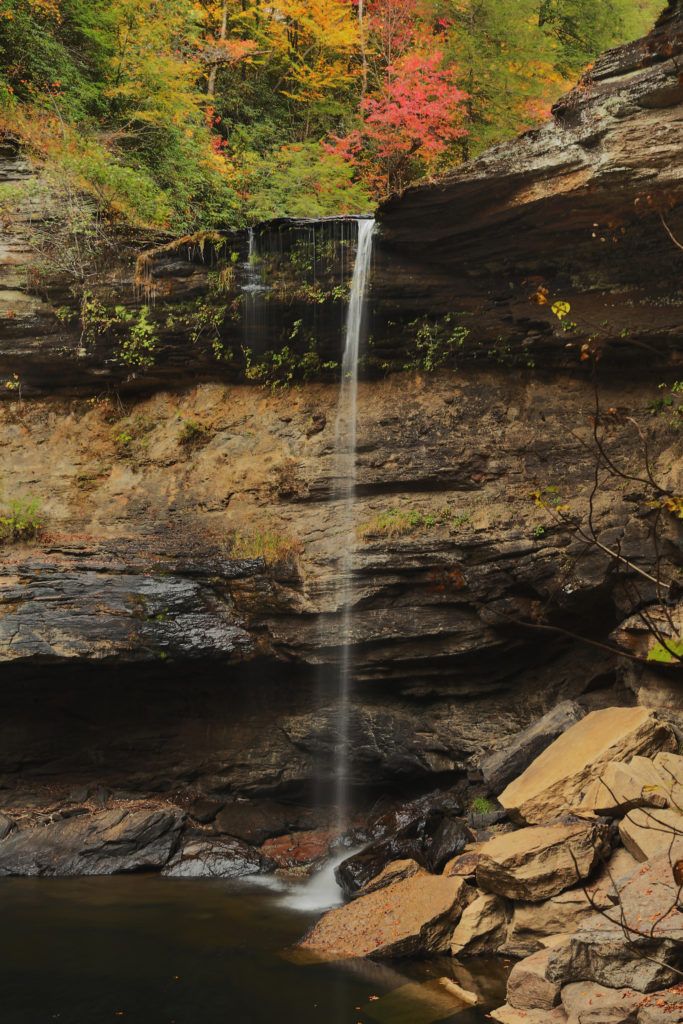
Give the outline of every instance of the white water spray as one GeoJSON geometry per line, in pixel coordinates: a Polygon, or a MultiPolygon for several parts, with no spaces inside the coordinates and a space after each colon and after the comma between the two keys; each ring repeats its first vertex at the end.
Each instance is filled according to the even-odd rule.
{"type": "Polygon", "coordinates": [[[337,490],[344,539],[339,569],[338,602],[342,610],[340,653],[338,673],[337,736],[335,755],[335,799],[338,829],[341,833],[348,827],[349,801],[350,736],[349,731],[352,661],[354,530],[354,511],[356,483],[358,365],[372,255],[372,242],[375,225],[374,219],[359,219],[356,259],[351,283],[346,321],[341,383],[336,423],[336,468],[337,490]]]}

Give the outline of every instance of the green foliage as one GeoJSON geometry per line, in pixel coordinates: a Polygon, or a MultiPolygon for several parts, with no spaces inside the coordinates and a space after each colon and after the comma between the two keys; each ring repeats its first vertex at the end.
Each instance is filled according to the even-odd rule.
{"type": "Polygon", "coordinates": [[[0,16],[0,122],[75,187],[84,190],[109,217],[180,233],[278,216],[319,216],[367,211],[387,187],[387,179],[403,185],[455,163],[546,116],[551,103],[601,50],[647,31],[663,0],[421,0],[367,0],[362,33],[356,5],[345,0],[40,0],[3,0],[0,16]],[[370,159],[359,158],[358,138],[381,122],[385,127],[370,159]],[[401,173],[386,175],[386,150],[397,147],[401,173]],[[443,110],[434,131],[427,130],[428,112],[440,98],[443,110]],[[394,116],[401,104],[412,111],[410,119],[394,116]],[[458,113],[447,103],[458,93],[458,113]],[[424,96],[411,83],[424,84],[424,96]]]}
{"type": "Polygon", "coordinates": [[[374,204],[368,189],[363,183],[354,181],[354,169],[340,157],[328,153],[316,142],[284,146],[263,156],[248,153],[243,155],[241,173],[244,187],[249,196],[246,213],[249,220],[258,221],[284,216],[312,218],[366,213],[372,210],[374,204]]]}
{"type": "Polygon", "coordinates": [[[125,322],[130,322],[131,326],[119,346],[119,357],[122,363],[128,366],[142,368],[154,365],[159,338],[158,326],[150,318],[150,311],[148,306],[142,306],[136,316],[117,306],[125,322]]]}
{"type": "Polygon", "coordinates": [[[406,347],[410,357],[403,368],[407,370],[418,370],[426,372],[433,372],[454,360],[458,350],[462,348],[470,332],[464,326],[455,324],[453,315],[448,314],[442,318],[435,320],[424,317],[416,320],[408,325],[411,334],[406,347]]]}
{"type": "Polygon", "coordinates": [[[244,376],[248,381],[269,387],[273,390],[289,387],[297,381],[308,381],[329,375],[340,368],[336,361],[323,361],[316,349],[315,339],[311,339],[308,349],[302,355],[287,345],[276,351],[269,350],[257,359],[248,347],[243,348],[244,366],[244,376]]]}
{"type": "Polygon", "coordinates": [[[188,448],[195,448],[204,445],[210,441],[212,433],[208,427],[196,421],[187,419],[183,421],[181,430],[178,437],[178,443],[182,446],[188,448]]]}
{"type": "Polygon", "coordinates": [[[21,542],[33,539],[40,533],[44,525],[43,517],[40,512],[41,504],[40,499],[30,498],[21,498],[10,501],[5,511],[0,514],[0,541],[7,542],[21,542]]]}
{"type": "Polygon", "coordinates": [[[683,428],[683,381],[676,380],[670,385],[663,383],[659,385],[659,390],[663,393],[650,405],[649,412],[654,415],[662,416],[672,428],[677,430],[683,428]]]}
{"type": "Polygon", "coordinates": [[[391,508],[378,514],[368,522],[358,526],[357,533],[360,538],[382,537],[392,539],[424,533],[438,527],[445,527],[452,531],[456,531],[471,521],[468,513],[457,514],[448,508],[425,512],[415,509],[391,508]]]}
{"type": "Polygon", "coordinates": [[[667,640],[665,644],[661,642],[657,642],[648,652],[647,659],[650,662],[662,664],[680,664],[683,659],[683,637],[667,640]]]}
{"type": "Polygon", "coordinates": [[[474,798],[471,802],[469,809],[472,814],[487,814],[492,813],[495,809],[495,804],[487,798],[483,796],[479,796],[474,798]]]}
{"type": "Polygon", "coordinates": [[[268,565],[275,565],[295,561],[297,556],[302,552],[303,548],[300,540],[290,535],[281,533],[272,528],[259,529],[255,528],[235,531],[229,543],[229,553],[232,558],[249,560],[256,559],[261,559],[268,565]]]}

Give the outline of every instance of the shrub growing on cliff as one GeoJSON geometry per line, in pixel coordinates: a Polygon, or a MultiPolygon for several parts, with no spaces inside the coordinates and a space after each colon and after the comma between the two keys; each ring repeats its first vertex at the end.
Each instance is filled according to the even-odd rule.
{"type": "Polygon", "coordinates": [[[360,538],[380,537],[395,539],[427,531],[439,526],[457,529],[470,521],[468,513],[458,514],[447,508],[425,512],[414,509],[402,509],[392,508],[378,514],[368,522],[358,526],[357,533],[360,538]]]}
{"type": "Polygon", "coordinates": [[[260,529],[256,528],[249,528],[244,530],[237,530],[233,535],[229,544],[229,553],[232,558],[239,559],[262,559],[268,565],[280,564],[293,561],[303,551],[303,545],[299,539],[290,535],[280,533],[271,528],[260,529]]]}
{"type": "Polygon", "coordinates": [[[0,541],[7,542],[20,542],[33,539],[39,534],[43,527],[44,521],[40,511],[40,499],[19,498],[9,502],[7,510],[0,514],[0,541]]]}

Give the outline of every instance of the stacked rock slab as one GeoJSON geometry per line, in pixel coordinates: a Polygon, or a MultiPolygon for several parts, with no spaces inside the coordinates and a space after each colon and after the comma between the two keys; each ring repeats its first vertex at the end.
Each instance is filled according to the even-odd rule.
{"type": "Polygon", "coordinates": [[[529,824],[541,824],[570,811],[578,805],[589,786],[599,778],[608,762],[623,760],[636,754],[648,755],[677,749],[676,736],[669,726],[655,717],[650,710],[641,707],[625,708],[614,707],[593,712],[564,733],[549,747],[513,782],[499,795],[499,801],[517,821],[529,824]]]}
{"type": "Polygon", "coordinates": [[[460,878],[450,878],[425,874],[418,874],[371,893],[326,914],[301,941],[298,948],[312,957],[331,960],[363,957],[394,958],[444,953],[448,951],[453,930],[464,909],[474,896],[473,890],[460,878]]]}

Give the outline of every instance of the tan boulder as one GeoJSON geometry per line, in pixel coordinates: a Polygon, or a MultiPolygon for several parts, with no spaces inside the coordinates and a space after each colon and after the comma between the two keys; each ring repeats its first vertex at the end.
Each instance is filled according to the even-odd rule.
{"type": "Polygon", "coordinates": [[[527,1010],[531,1009],[536,1010],[540,1009],[551,1010],[560,1003],[561,984],[548,980],[545,975],[551,950],[543,949],[515,964],[508,979],[506,996],[508,1004],[517,1009],[527,1010]]]}
{"type": "Polygon", "coordinates": [[[640,862],[666,855],[670,855],[673,862],[683,857],[683,813],[674,809],[647,809],[641,808],[629,812],[619,824],[619,833],[625,848],[640,862]]]}
{"type": "Polygon", "coordinates": [[[636,1024],[639,1006],[644,998],[642,993],[626,988],[612,989],[593,982],[578,982],[565,986],[561,993],[562,1005],[568,1017],[568,1024],[636,1024]]]}
{"type": "Polygon", "coordinates": [[[513,1007],[508,1003],[497,1009],[491,1011],[489,1016],[500,1024],[567,1024],[567,1016],[562,1006],[558,1006],[551,1010],[521,1010],[513,1007]]]}
{"type": "Polygon", "coordinates": [[[485,891],[516,900],[523,900],[536,903],[549,899],[588,877],[594,868],[609,851],[607,826],[595,822],[580,821],[567,824],[560,823],[544,827],[530,827],[495,837],[487,843],[476,872],[477,886],[485,891]]]}
{"type": "Polygon", "coordinates": [[[590,917],[571,937],[567,944],[551,953],[546,976],[565,985],[575,982],[593,982],[615,989],[629,987],[641,993],[655,992],[680,981],[679,968],[683,946],[683,914],[675,908],[679,890],[674,880],[670,859],[666,856],[637,866],[634,872],[620,884],[619,903],[590,917]]]}
{"type": "Polygon", "coordinates": [[[473,845],[462,853],[448,861],[443,870],[442,874],[447,876],[474,877],[476,872],[476,868],[481,858],[482,852],[486,844],[484,843],[473,844],[473,845]]]}
{"type": "Polygon", "coordinates": [[[598,778],[608,761],[621,761],[638,754],[648,755],[677,748],[675,735],[668,725],[658,720],[650,710],[642,707],[602,709],[591,713],[560,736],[514,781],[499,796],[499,801],[518,821],[535,824],[551,820],[576,805],[589,785],[598,778]]]}
{"type": "Polygon", "coordinates": [[[618,895],[625,882],[633,873],[640,863],[630,852],[622,847],[618,847],[611,855],[609,859],[602,867],[588,887],[592,899],[600,909],[604,909],[608,904],[618,902],[618,895]]]}
{"type": "Polygon", "coordinates": [[[417,874],[426,872],[424,868],[411,858],[391,862],[376,876],[363,886],[358,895],[362,896],[376,891],[396,882],[412,877],[417,874]]]}
{"type": "Polygon", "coordinates": [[[666,808],[668,801],[668,793],[654,764],[649,758],[635,757],[630,764],[613,761],[608,762],[601,771],[600,776],[589,785],[577,807],[577,813],[588,811],[613,817],[621,816],[631,810],[640,807],[666,808]]]}
{"type": "Polygon", "coordinates": [[[489,894],[482,894],[475,899],[464,911],[451,939],[451,952],[453,956],[471,956],[495,953],[505,941],[507,932],[508,914],[506,903],[500,896],[489,894]]]}
{"type": "MultiPolygon", "coordinates": [[[[507,942],[507,946],[512,950],[532,950],[549,944],[556,945],[560,940],[559,936],[567,936],[580,927],[595,911],[591,901],[582,888],[568,890],[541,903],[520,902],[515,903],[507,942]]],[[[612,904],[601,894],[599,898],[601,908],[612,904]]]]}
{"type": "Polygon", "coordinates": [[[663,990],[644,997],[639,1006],[637,1020],[638,1024],[683,1024],[683,985],[677,985],[672,988],[663,990]]]}
{"type": "Polygon", "coordinates": [[[653,763],[669,793],[671,806],[683,811],[683,756],[668,752],[660,752],[654,757],[653,763]]]}
{"type": "Polygon", "coordinates": [[[448,951],[453,930],[462,912],[475,895],[475,891],[461,878],[450,878],[422,873],[395,883],[326,913],[299,943],[299,949],[318,958],[339,959],[371,956],[380,957],[418,956],[448,951]]]}

